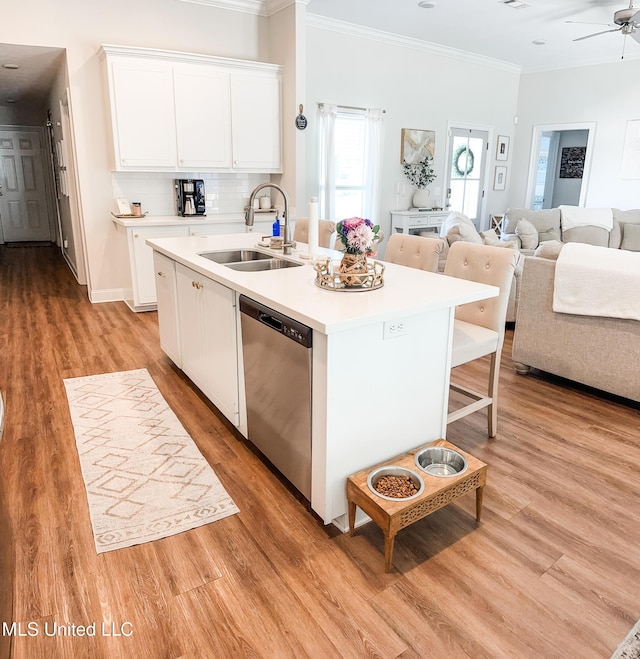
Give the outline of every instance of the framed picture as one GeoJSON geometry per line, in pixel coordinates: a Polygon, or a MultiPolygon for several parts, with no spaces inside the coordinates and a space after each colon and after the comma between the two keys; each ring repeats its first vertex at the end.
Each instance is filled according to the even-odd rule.
{"type": "Polygon", "coordinates": [[[498,191],[505,190],[506,184],[507,166],[496,166],[495,169],[493,189],[498,191]]]}
{"type": "Polygon", "coordinates": [[[586,147],[563,147],[561,153],[561,161],[560,165],[559,178],[577,179],[581,179],[583,175],[586,153],[586,147]]]}
{"type": "Polygon", "coordinates": [[[401,164],[418,164],[423,161],[426,156],[434,157],[435,145],[435,131],[430,130],[410,129],[402,129],[401,134],[401,164]]]}
{"type": "Polygon", "coordinates": [[[509,144],[510,138],[507,136],[499,135],[498,138],[496,148],[496,160],[501,161],[506,161],[508,158],[509,148],[509,144]]]}

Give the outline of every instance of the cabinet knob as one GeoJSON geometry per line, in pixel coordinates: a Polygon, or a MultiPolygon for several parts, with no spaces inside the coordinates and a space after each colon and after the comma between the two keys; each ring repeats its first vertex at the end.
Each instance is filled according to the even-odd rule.
{"type": "Polygon", "coordinates": [[[166,274],[164,272],[159,271],[157,274],[159,275],[157,276],[164,277],[162,278],[166,277],[166,274]]]}
{"type": "Polygon", "coordinates": [[[184,163],[184,159],[180,159],[179,161],[182,165],[184,163]]]}
{"type": "Polygon", "coordinates": [[[134,233],[134,238],[138,238],[139,236],[140,235],[136,233],[135,235],[134,233]]]}
{"type": "Polygon", "coordinates": [[[203,288],[203,284],[199,282],[193,281],[192,282],[192,286],[197,289],[199,290],[203,288]]]}

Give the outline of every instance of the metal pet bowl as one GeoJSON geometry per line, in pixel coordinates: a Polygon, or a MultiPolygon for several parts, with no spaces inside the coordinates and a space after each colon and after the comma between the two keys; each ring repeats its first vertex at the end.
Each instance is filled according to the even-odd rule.
{"type": "Polygon", "coordinates": [[[419,496],[424,491],[424,482],[419,473],[407,468],[396,466],[384,466],[373,470],[369,474],[367,480],[367,484],[369,488],[376,496],[389,501],[409,501],[419,496]],[[407,497],[392,497],[381,494],[375,488],[378,482],[383,476],[401,476],[408,477],[418,490],[414,495],[407,497]]]}
{"type": "Polygon", "coordinates": [[[455,450],[443,447],[436,446],[424,448],[415,455],[415,463],[418,468],[430,475],[441,477],[451,477],[456,476],[464,472],[467,468],[467,462],[464,456],[455,450]]]}

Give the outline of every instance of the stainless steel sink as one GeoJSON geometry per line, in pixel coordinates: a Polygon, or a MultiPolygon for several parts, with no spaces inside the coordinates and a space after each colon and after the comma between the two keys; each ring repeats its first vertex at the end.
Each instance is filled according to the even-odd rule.
{"type": "Polygon", "coordinates": [[[230,263],[224,263],[225,266],[238,271],[248,271],[253,272],[270,270],[301,266],[304,264],[285,259],[275,258],[269,258],[266,260],[259,260],[230,263]]]}
{"type": "Polygon", "coordinates": [[[272,259],[271,255],[258,251],[250,249],[234,249],[200,253],[199,255],[220,264],[224,264],[244,262],[256,262],[256,261],[272,259]]]}

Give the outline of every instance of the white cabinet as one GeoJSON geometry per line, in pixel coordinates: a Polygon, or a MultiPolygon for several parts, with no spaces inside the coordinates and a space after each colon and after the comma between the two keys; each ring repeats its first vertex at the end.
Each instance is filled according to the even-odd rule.
{"type": "Polygon", "coordinates": [[[174,261],[159,253],[153,252],[157,298],[157,302],[160,344],[162,349],[179,368],[182,364],[178,318],[176,266],[174,261]]]}
{"type": "Polygon", "coordinates": [[[234,72],[231,78],[233,151],[233,168],[253,170],[279,170],[281,166],[281,140],[280,79],[275,77],[248,73],[234,72]]]}
{"type": "Polygon", "coordinates": [[[172,67],[169,62],[142,60],[131,58],[116,58],[109,62],[109,75],[116,169],[170,167],[175,165],[176,159],[174,100],[172,67]]]}
{"type": "Polygon", "coordinates": [[[182,63],[173,66],[174,83],[178,167],[198,171],[207,168],[227,168],[231,166],[230,99],[229,72],[215,67],[182,63]]]}
{"type": "MultiPolygon", "coordinates": [[[[124,301],[134,312],[155,311],[158,298],[157,286],[158,282],[157,273],[153,260],[153,249],[145,244],[148,238],[191,236],[204,236],[228,233],[244,232],[245,227],[242,221],[215,222],[197,221],[188,224],[177,218],[174,223],[150,226],[127,226],[118,221],[114,221],[122,241],[126,241],[126,250],[129,260],[127,284],[124,290],[124,301]]],[[[257,222],[254,228],[257,242],[261,235],[270,235],[272,222],[276,215],[271,214],[268,220],[257,222]]]]}
{"type": "Polygon", "coordinates": [[[153,249],[145,244],[148,238],[189,236],[189,229],[187,225],[180,226],[170,225],[172,226],[134,227],[127,229],[130,263],[131,287],[127,292],[125,300],[132,309],[139,311],[154,309],[157,301],[156,282],[153,259],[153,249]]]}
{"type": "Polygon", "coordinates": [[[236,320],[236,295],[234,291],[176,262],[178,313],[178,323],[183,371],[236,427],[239,423],[238,378],[236,320]]]}
{"type": "Polygon", "coordinates": [[[226,171],[281,172],[281,67],[277,65],[156,50],[116,46],[102,46],[107,62],[115,159],[114,166],[117,171],[226,171]]]}
{"type": "Polygon", "coordinates": [[[439,233],[441,225],[449,215],[450,211],[392,211],[391,215],[392,233],[417,233],[427,231],[433,233],[436,238],[439,233]]]}

